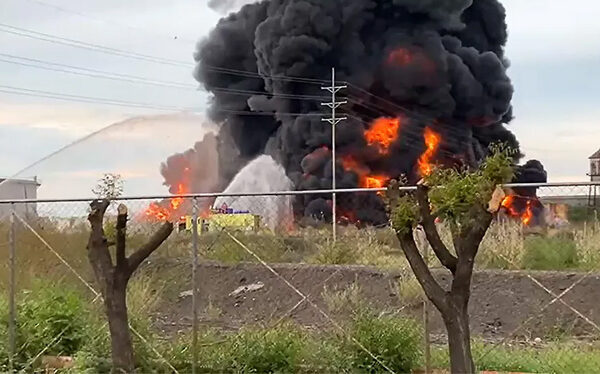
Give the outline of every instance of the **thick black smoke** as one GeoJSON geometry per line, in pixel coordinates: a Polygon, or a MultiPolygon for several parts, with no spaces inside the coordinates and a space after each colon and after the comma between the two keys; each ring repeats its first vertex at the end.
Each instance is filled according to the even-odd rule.
{"type": "MultiPolygon", "coordinates": [[[[242,164],[262,153],[269,153],[282,164],[297,189],[331,188],[331,129],[318,115],[324,112],[318,97],[325,95],[320,83],[304,80],[289,80],[281,77],[299,77],[325,81],[330,79],[331,67],[335,67],[338,80],[348,82],[349,88],[339,93],[349,101],[341,110],[349,119],[337,126],[337,147],[339,154],[337,177],[339,189],[362,186],[361,173],[343,167],[343,159],[350,156],[370,175],[383,175],[394,178],[404,174],[412,183],[418,179],[417,161],[425,149],[423,131],[427,126],[443,137],[434,159],[439,163],[476,165],[486,156],[490,143],[505,142],[518,151],[519,145],[514,135],[504,126],[512,119],[511,101],[514,89],[506,72],[509,64],[504,55],[507,32],[504,7],[496,0],[267,0],[245,6],[221,20],[207,38],[199,44],[195,57],[197,62],[195,77],[213,95],[210,116],[215,122],[223,124],[220,133],[220,163],[224,178],[230,180],[242,164]],[[399,137],[383,155],[377,146],[367,144],[364,134],[374,119],[383,116],[401,118],[399,137]]],[[[352,211],[357,220],[375,222],[385,220],[381,203],[376,196],[340,197],[340,212],[352,211]]],[[[330,216],[330,205],[325,195],[298,202],[299,214],[330,216]]]]}

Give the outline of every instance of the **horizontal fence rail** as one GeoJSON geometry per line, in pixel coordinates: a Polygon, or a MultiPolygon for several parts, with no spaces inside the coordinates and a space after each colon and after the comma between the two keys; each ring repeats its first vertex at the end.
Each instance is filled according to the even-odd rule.
{"type": "MultiPolygon", "coordinates": [[[[291,196],[332,194],[373,193],[387,191],[387,188],[354,188],[350,189],[333,189],[311,190],[285,191],[252,192],[242,193],[222,193],[224,192],[165,195],[149,195],[123,196],[112,198],[111,201],[123,201],[152,200],[181,198],[185,199],[202,198],[233,197],[291,196]]],[[[596,182],[571,182],[549,183],[513,183],[501,185],[505,188],[534,188],[575,187],[600,187],[600,181],[596,182]]],[[[99,199],[96,197],[90,197],[86,198],[64,198],[42,199],[6,199],[0,200],[0,205],[13,204],[48,203],[73,202],[87,202],[99,199]]],[[[404,191],[412,191],[416,190],[417,186],[403,186],[398,189],[404,191]]]]}

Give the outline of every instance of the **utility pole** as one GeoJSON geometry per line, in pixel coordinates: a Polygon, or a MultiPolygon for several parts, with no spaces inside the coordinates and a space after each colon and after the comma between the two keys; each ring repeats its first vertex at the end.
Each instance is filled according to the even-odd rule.
{"type": "Polygon", "coordinates": [[[320,88],[323,90],[329,91],[332,96],[331,102],[322,103],[321,105],[329,107],[331,110],[331,118],[323,118],[322,121],[330,123],[332,126],[332,190],[334,191],[332,194],[332,222],[333,238],[334,244],[337,239],[337,216],[336,209],[337,209],[336,188],[336,125],[342,121],[348,119],[345,117],[336,117],[336,109],[342,105],[347,104],[347,101],[336,101],[336,94],[341,90],[348,87],[345,85],[336,86],[335,75],[335,69],[333,66],[331,77],[331,86],[320,88]]]}

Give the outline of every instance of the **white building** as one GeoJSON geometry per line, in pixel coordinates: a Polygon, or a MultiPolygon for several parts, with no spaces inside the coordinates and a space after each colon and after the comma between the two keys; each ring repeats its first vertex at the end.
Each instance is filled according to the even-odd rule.
{"type": "Polygon", "coordinates": [[[590,163],[590,171],[589,176],[591,177],[591,181],[595,182],[596,181],[600,181],[600,150],[599,150],[591,156],[589,157],[590,163]]]}
{"type": "MultiPolygon", "coordinates": [[[[0,178],[0,201],[6,200],[37,199],[37,191],[40,185],[36,177],[32,179],[8,179],[0,178]]],[[[14,204],[15,211],[19,214],[27,216],[37,215],[37,209],[36,204],[24,204],[14,204]]],[[[0,218],[6,216],[11,210],[11,204],[0,204],[0,218]]]]}

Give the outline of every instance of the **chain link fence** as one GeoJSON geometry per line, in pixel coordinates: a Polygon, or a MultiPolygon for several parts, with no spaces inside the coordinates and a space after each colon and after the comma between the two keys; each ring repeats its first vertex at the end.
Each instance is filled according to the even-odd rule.
{"type": "MultiPolygon", "coordinates": [[[[174,222],[175,231],[135,274],[128,289],[130,325],[140,367],[149,371],[197,372],[241,365],[244,343],[256,350],[256,333],[264,346],[274,346],[273,337],[305,342],[308,336],[320,343],[321,361],[295,361],[295,372],[328,372],[350,364],[371,372],[401,372],[402,365],[386,355],[385,334],[374,338],[360,329],[366,311],[377,318],[366,330],[398,331],[399,336],[411,336],[410,331],[417,331],[411,345],[412,365],[424,369],[448,368],[445,331],[437,311],[427,303],[402,254],[393,232],[386,224],[370,225],[359,212],[342,210],[361,202],[372,203],[382,191],[339,191],[337,237],[333,240],[331,223],[325,209],[296,214],[298,200],[319,197],[327,204],[327,192],[235,196],[218,194],[180,197],[122,199],[111,204],[104,221],[107,241],[114,240],[118,204],[128,207],[127,247],[130,254],[145,243],[165,219],[174,222]],[[353,346],[353,359],[339,358],[353,346]],[[342,347],[327,344],[331,341],[344,341],[342,347]],[[236,357],[222,357],[225,351],[236,357]]],[[[528,199],[537,194],[545,209],[533,212],[539,219],[533,224],[523,223],[529,206],[502,215],[492,225],[478,254],[470,308],[474,355],[479,369],[530,372],[596,372],[600,366],[598,339],[600,311],[595,302],[600,295],[600,229],[595,201],[595,185],[541,185],[537,187],[512,185],[513,194],[528,199]]],[[[89,201],[3,202],[0,206],[0,232],[1,274],[0,316],[7,322],[0,325],[0,354],[11,359],[0,362],[2,370],[34,370],[61,356],[66,366],[83,362],[95,370],[110,367],[110,341],[102,303],[87,257],[89,201]]],[[[432,268],[438,267],[423,237],[419,247],[432,268]]],[[[451,247],[451,235],[441,221],[438,226],[446,243],[451,247]]],[[[450,279],[442,270],[433,270],[443,284],[450,279]]]]}

